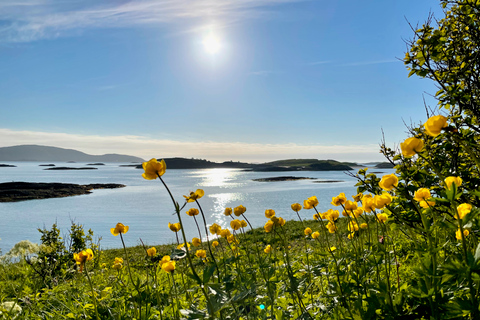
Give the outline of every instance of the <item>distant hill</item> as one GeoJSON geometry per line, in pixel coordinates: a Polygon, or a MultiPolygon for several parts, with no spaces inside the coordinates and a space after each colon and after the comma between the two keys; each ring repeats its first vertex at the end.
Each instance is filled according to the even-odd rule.
{"type": "MultiPolygon", "coordinates": [[[[337,171],[353,170],[348,164],[357,165],[354,163],[344,163],[333,160],[301,159],[280,160],[261,164],[254,164],[239,162],[228,161],[222,163],[218,163],[202,159],[193,159],[176,157],[174,158],[164,158],[168,169],[197,169],[220,168],[239,168],[254,171],[337,171]]],[[[137,168],[142,169],[141,164],[137,168]]]]}
{"type": "Polygon", "coordinates": [[[60,162],[74,161],[79,162],[144,162],[142,158],[126,155],[115,154],[95,155],[91,155],[75,150],[47,146],[35,145],[18,145],[20,146],[2,147],[0,149],[0,161],[37,161],[60,162]]]}

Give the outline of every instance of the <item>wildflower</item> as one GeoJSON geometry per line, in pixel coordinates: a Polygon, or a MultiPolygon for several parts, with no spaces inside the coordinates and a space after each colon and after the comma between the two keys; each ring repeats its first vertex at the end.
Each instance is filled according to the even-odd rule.
{"type": "Polygon", "coordinates": [[[383,189],[387,191],[389,191],[391,190],[398,185],[398,178],[392,173],[393,174],[385,175],[384,175],[379,183],[379,186],[383,189]]]}
{"type": "Polygon", "coordinates": [[[117,223],[115,228],[111,228],[110,230],[113,235],[116,236],[121,233],[125,234],[126,233],[128,232],[129,228],[129,227],[124,225],[121,223],[117,223]]]}
{"type": "Polygon", "coordinates": [[[349,233],[348,237],[347,235],[348,239],[350,239],[351,241],[351,238],[352,240],[355,234],[356,233],[352,232],[350,233],[349,233]]]}
{"type": "Polygon", "coordinates": [[[400,144],[401,149],[403,156],[407,157],[411,157],[418,153],[422,151],[424,144],[424,142],[420,139],[413,137],[409,138],[407,138],[404,142],[400,144]]]}
{"type": "Polygon", "coordinates": [[[321,234],[317,231],[313,232],[311,236],[312,236],[313,239],[315,239],[319,237],[320,235],[321,234]]]}
{"type": "Polygon", "coordinates": [[[172,224],[169,222],[168,226],[170,230],[174,232],[179,232],[177,231],[181,230],[181,225],[180,223],[176,223],[172,224]]]}
{"type": "Polygon", "coordinates": [[[302,208],[301,204],[297,203],[295,203],[291,205],[291,209],[296,212],[300,211],[302,208]]]}
{"type": "Polygon", "coordinates": [[[271,220],[274,224],[276,226],[284,226],[286,222],[282,217],[272,217],[271,220]]]}
{"type": "Polygon", "coordinates": [[[152,248],[147,249],[147,255],[150,257],[152,257],[156,255],[157,251],[155,247],[150,247],[152,248]]]}
{"type": "Polygon", "coordinates": [[[331,246],[329,249],[330,252],[332,252],[336,250],[337,248],[335,246],[331,246]]]}
{"type": "Polygon", "coordinates": [[[232,208],[226,208],[224,211],[224,215],[226,216],[230,216],[232,213],[232,208]]]}
{"type": "Polygon", "coordinates": [[[204,196],[204,190],[200,189],[198,189],[194,192],[190,192],[189,196],[184,195],[184,199],[185,198],[187,202],[194,202],[198,199],[204,196]]]}
{"type": "Polygon", "coordinates": [[[464,204],[460,204],[457,208],[457,215],[455,215],[455,219],[463,219],[467,214],[471,212],[472,207],[473,206],[467,203],[462,203],[464,204]]]}
{"type": "Polygon", "coordinates": [[[161,260],[159,261],[159,265],[161,266],[165,263],[169,262],[171,259],[172,258],[168,255],[164,255],[166,256],[163,256],[161,260]]]}
{"type": "Polygon", "coordinates": [[[93,259],[94,255],[93,256],[93,251],[90,249],[85,249],[87,250],[83,250],[79,253],[74,253],[74,260],[75,260],[77,265],[80,265],[80,272],[84,271],[83,270],[83,267],[86,261],[89,261],[93,259]]]}
{"type": "Polygon", "coordinates": [[[362,200],[363,206],[363,210],[368,213],[375,211],[375,206],[374,199],[369,197],[364,197],[362,200]]]}
{"type": "Polygon", "coordinates": [[[235,219],[230,222],[231,229],[232,228],[234,230],[239,230],[242,226],[241,222],[239,221],[241,220],[235,219]]]}
{"type": "Polygon", "coordinates": [[[271,245],[267,245],[264,250],[264,252],[268,254],[269,253],[270,253],[272,249],[271,245]]]}
{"type": "Polygon", "coordinates": [[[451,189],[452,184],[456,184],[455,185],[457,188],[461,186],[462,184],[462,180],[460,177],[450,176],[445,179],[446,188],[449,190],[451,189]]]}
{"type": "Polygon", "coordinates": [[[315,220],[319,220],[320,219],[320,215],[316,213],[316,214],[313,215],[313,219],[315,220]]]}
{"type": "Polygon", "coordinates": [[[377,218],[379,222],[384,223],[388,220],[388,215],[384,213],[381,213],[377,215],[377,218]]]}
{"type": "MultiPolygon", "coordinates": [[[[460,229],[457,229],[456,234],[456,239],[458,240],[462,240],[462,234],[460,229]]],[[[469,230],[465,229],[464,228],[463,233],[464,238],[468,236],[469,234],[469,230]]]]}
{"type": "Polygon", "coordinates": [[[304,201],[304,209],[311,209],[317,206],[319,202],[316,196],[313,196],[305,200],[304,201]]]}
{"type": "Polygon", "coordinates": [[[234,213],[237,217],[241,215],[246,212],[246,208],[242,205],[240,205],[234,208],[234,213]]]}
{"type": "Polygon", "coordinates": [[[447,119],[446,117],[441,115],[436,115],[438,116],[433,116],[428,119],[425,123],[424,126],[427,134],[433,137],[435,137],[440,134],[441,130],[447,126],[447,119]]]}
{"type": "Polygon", "coordinates": [[[360,226],[360,228],[364,229],[368,228],[368,224],[366,223],[362,223],[360,226]]]}
{"type": "Polygon", "coordinates": [[[230,243],[239,243],[238,239],[233,235],[229,235],[228,237],[227,235],[227,242],[230,243]]]}
{"type": "Polygon", "coordinates": [[[273,217],[274,215],[275,217],[275,211],[272,209],[268,209],[266,210],[265,211],[265,217],[269,219],[273,217]]]}
{"type": "Polygon", "coordinates": [[[269,220],[265,223],[264,228],[267,233],[268,233],[272,231],[273,229],[274,224],[272,220],[269,220]]]}
{"type": "MultiPolygon", "coordinates": [[[[184,248],[185,244],[183,243],[182,243],[178,245],[177,248],[178,249],[180,249],[184,248]]],[[[189,243],[187,242],[188,249],[190,249],[190,247],[191,247],[189,243]]]]}
{"type": "Polygon", "coordinates": [[[122,258],[116,257],[114,261],[114,263],[112,267],[113,268],[119,270],[123,268],[123,262],[124,262],[122,258]]]}
{"type": "Polygon", "coordinates": [[[221,230],[221,226],[215,223],[213,225],[209,227],[209,229],[211,233],[212,234],[216,234],[218,235],[221,230]]]}
{"type": "Polygon", "coordinates": [[[436,204],[435,201],[420,201],[419,205],[421,206],[419,207],[426,208],[432,207],[436,204]]]}
{"type": "Polygon", "coordinates": [[[162,270],[168,273],[170,273],[174,272],[176,265],[175,261],[170,261],[163,263],[161,266],[162,270]]]}
{"type": "Polygon", "coordinates": [[[375,208],[380,209],[384,208],[387,205],[391,203],[393,198],[392,197],[390,194],[386,193],[382,193],[382,195],[375,195],[373,199],[374,204],[375,208]]]}
{"type": "Polygon", "coordinates": [[[206,258],[206,251],[204,250],[197,250],[195,254],[198,258],[206,258]]]}
{"type": "Polygon", "coordinates": [[[307,237],[309,235],[312,234],[312,229],[308,227],[306,229],[305,227],[304,233],[307,237]]]}
{"type": "Polygon", "coordinates": [[[331,204],[335,206],[338,206],[343,204],[347,201],[344,193],[341,193],[337,196],[332,198],[332,200],[331,204]]]}
{"type": "Polygon", "coordinates": [[[351,233],[352,232],[358,231],[359,228],[357,223],[354,221],[350,221],[348,225],[348,229],[351,233]]]}
{"type": "Polygon", "coordinates": [[[337,230],[337,228],[334,222],[330,221],[329,221],[326,227],[329,231],[329,233],[335,233],[337,230]]]}
{"type": "Polygon", "coordinates": [[[230,234],[231,236],[231,233],[229,229],[222,229],[220,232],[220,236],[224,238],[227,238],[230,234]]]}
{"type": "Polygon", "coordinates": [[[195,216],[199,214],[199,210],[195,208],[192,208],[190,209],[185,213],[190,216],[195,216]]]}
{"type": "Polygon", "coordinates": [[[337,220],[339,217],[339,211],[337,210],[330,209],[325,212],[324,214],[324,218],[328,220],[333,222],[337,220]]]}
{"type": "Polygon", "coordinates": [[[192,245],[196,247],[200,246],[201,244],[201,239],[195,237],[193,238],[192,239],[192,245]]]}
{"type": "Polygon", "coordinates": [[[211,245],[212,245],[213,248],[216,248],[219,244],[219,242],[217,241],[213,241],[211,245]]]}
{"type": "Polygon", "coordinates": [[[424,201],[425,201],[430,198],[431,198],[431,194],[429,189],[427,188],[420,188],[414,193],[414,197],[413,199],[419,202],[424,201]]]}
{"type": "Polygon", "coordinates": [[[357,195],[351,197],[353,198],[355,202],[360,202],[362,200],[363,196],[363,194],[362,193],[358,193],[357,195]]]}
{"type": "Polygon", "coordinates": [[[145,172],[142,175],[145,179],[150,180],[155,180],[158,176],[162,176],[165,173],[166,169],[166,165],[164,159],[159,162],[154,158],[153,158],[147,162],[143,162],[142,166],[145,172]]]}
{"type": "Polygon", "coordinates": [[[357,203],[349,200],[347,200],[344,205],[346,210],[348,210],[352,211],[358,208],[357,203]]]}
{"type": "Polygon", "coordinates": [[[363,214],[364,211],[362,207],[358,207],[357,209],[353,210],[353,215],[358,218],[359,217],[363,214]]]}
{"type": "Polygon", "coordinates": [[[241,220],[240,223],[241,223],[241,227],[243,228],[247,227],[248,224],[247,223],[245,220],[241,220]]]}

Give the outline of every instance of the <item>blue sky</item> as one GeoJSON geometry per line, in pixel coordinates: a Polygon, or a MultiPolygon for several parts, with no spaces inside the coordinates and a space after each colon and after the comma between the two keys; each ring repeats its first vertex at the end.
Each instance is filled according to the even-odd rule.
{"type": "Polygon", "coordinates": [[[440,19],[442,12],[438,1],[428,0],[377,1],[223,0],[64,1],[44,0],[1,0],[0,8],[0,147],[21,144],[41,144],[75,149],[93,154],[124,153],[146,158],[181,156],[217,160],[264,161],[289,158],[310,158],[358,161],[383,160],[378,151],[383,128],[387,142],[393,147],[407,137],[404,123],[417,123],[426,121],[423,98],[433,107],[436,102],[426,94],[436,92],[432,81],[407,77],[408,72],[400,60],[408,49],[404,41],[412,38],[411,24],[423,23],[431,11],[440,19]]]}

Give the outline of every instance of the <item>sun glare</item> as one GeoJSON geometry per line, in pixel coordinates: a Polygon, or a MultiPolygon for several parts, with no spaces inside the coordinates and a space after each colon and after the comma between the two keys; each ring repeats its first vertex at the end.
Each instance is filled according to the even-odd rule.
{"type": "Polygon", "coordinates": [[[221,44],[218,38],[212,35],[210,35],[203,39],[203,45],[206,52],[210,54],[215,54],[219,52],[221,48],[221,44]]]}

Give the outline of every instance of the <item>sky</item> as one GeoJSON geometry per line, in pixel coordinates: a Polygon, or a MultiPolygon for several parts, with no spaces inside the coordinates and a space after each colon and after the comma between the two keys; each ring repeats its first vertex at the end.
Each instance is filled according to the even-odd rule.
{"type": "Polygon", "coordinates": [[[422,25],[431,11],[437,19],[443,16],[438,0],[367,1],[349,0],[131,0],[1,0],[0,7],[0,147],[27,144],[38,144],[79,150],[91,154],[117,153],[138,156],[145,159],[177,156],[222,161],[262,162],[281,159],[302,158],[330,159],[363,162],[384,160],[378,149],[383,134],[388,145],[394,148],[408,136],[406,125],[426,122],[425,102],[435,108],[436,101],[430,96],[437,91],[430,80],[411,77],[402,61],[413,33],[411,26],[422,25]]]}

